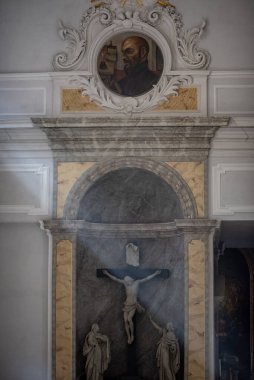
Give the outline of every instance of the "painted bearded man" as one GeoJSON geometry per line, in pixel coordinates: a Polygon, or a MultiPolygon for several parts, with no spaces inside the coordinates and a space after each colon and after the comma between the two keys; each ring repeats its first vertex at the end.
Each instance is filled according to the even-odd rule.
{"type": "Polygon", "coordinates": [[[137,36],[132,36],[125,39],[122,44],[122,50],[124,65],[124,69],[126,76],[121,80],[118,83],[120,90],[121,95],[130,96],[137,96],[149,91],[158,81],[158,76],[148,68],[148,59],[149,47],[148,43],[144,38],[137,36]]]}

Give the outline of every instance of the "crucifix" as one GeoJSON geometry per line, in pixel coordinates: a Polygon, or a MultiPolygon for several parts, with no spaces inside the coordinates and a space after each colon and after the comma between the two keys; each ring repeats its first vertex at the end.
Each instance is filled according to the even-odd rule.
{"type": "MultiPolygon", "coordinates": [[[[151,280],[156,277],[163,278],[169,278],[169,270],[165,269],[143,269],[139,268],[139,248],[132,243],[126,245],[126,262],[128,266],[126,269],[115,269],[109,268],[97,269],[97,277],[108,277],[112,280],[123,285],[125,287],[126,295],[126,299],[123,306],[123,316],[129,346],[134,342],[134,323],[133,321],[136,311],[141,312],[145,312],[145,309],[138,303],[138,295],[139,285],[151,280]]],[[[133,351],[132,349],[132,354],[128,355],[129,357],[133,358],[133,351]]],[[[133,367],[133,360],[132,365],[133,367]]]]}

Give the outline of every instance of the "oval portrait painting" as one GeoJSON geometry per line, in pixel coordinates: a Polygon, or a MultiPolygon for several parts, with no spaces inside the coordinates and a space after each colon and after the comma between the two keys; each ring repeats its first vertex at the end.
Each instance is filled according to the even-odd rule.
{"type": "Polygon", "coordinates": [[[98,57],[98,73],[102,81],[107,88],[113,92],[123,96],[134,97],[144,94],[152,89],[159,81],[163,68],[163,57],[161,51],[158,46],[151,38],[146,36],[128,33],[125,33],[114,36],[108,41],[104,45],[101,50],[98,57]]]}

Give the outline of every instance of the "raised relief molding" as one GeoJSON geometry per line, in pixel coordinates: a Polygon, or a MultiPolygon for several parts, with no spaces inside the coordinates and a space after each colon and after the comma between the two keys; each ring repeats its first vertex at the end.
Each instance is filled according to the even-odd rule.
{"type": "Polygon", "coordinates": [[[35,116],[40,116],[46,115],[46,105],[47,103],[46,88],[42,87],[13,87],[0,87],[0,101],[2,97],[2,105],[0,109],[0,116],[24,116],[28,115],[35,116]],[[31,104],[32,98],[36,103],[31,104]],[[37,103],[40,97],[41,103],[37,103]],[[32,110],[37,107],[36,111],[32,110]],[[10,110],[6,111],[6,108],[10,110]]]}
{"type": "Polygon", "coordinates": [[[38,175],[40,179],[39,207],[37,207],[33,204],[18,204],[0,205],[0,214],[23,214],[36,216],[49,214],[49,199],[50,195],[49,182],[49,167],[41,164],[4,164],[0,166],[0,172],[19,173],[29,173],[38,175]]]}
{"type": "Polygon", "coordinates": [[[238,70],[236,71],[212,71],[210,74],[208,84],[209,98],[210,98],[208,107],[210,115],[227,115],[231,116],[230,126],[236,126],[245,127],[254,126],[254,116],[250,116],[254,114],[254,70],[238,70]]]}
{"type": "Polygon", "coordinates": [[[237,213],[250,213],[254,212],[254,198],[253,200],[253,204],[243,205],[231,204],[225,205],[227,206],[222,206],[222,201],[221,196],[222,198],[221,184],[222,176],[229,172],[254,172],[254,164],[250,163],[236,164],[229,164],[223,163],[212,167],[212,190],[213,198],[212,211],[213,215],[233,215],[237,213]]]}
{"type": "MultiPolygon", "coordinates": [[[[235,109],[235,108],[229,111],[230,110],[223,110],[223,106],[219,100],[219,92],[224,89],[225,90],[229,90],[229,92],[232,96],[232,90],[235,89],[236,91],[240,89],[246,90],[246,95],[247,97],[247,92],[249,89],[253,89],[253,95],[254,93],[254,84],[225,84],[217,85],[217,84],[213,86],[213,97],[214,111],[214,115],[223,115],[227,114],[234,115],[245,115],[253,114],[254,116],[254,96],[249,96],[252,100],[252,104],[250,104],[250,109],[248,110],[235,109]],[[219,109],[219,104],[221,109],[220,111],[219,109]]],[[[242,94],[239,94],[239,107],[241,103],[242,94]]]]}

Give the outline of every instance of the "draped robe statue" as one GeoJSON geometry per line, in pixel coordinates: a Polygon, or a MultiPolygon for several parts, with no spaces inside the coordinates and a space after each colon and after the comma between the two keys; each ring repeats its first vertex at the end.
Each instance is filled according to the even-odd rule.
{"type": "Polygon", "coordinates": [[[158,343],[157,353],[156,351],[157,366],[159,369],[159,380],[175,380],[177,376],[175,376],[178,371],[180,367],[180,352],[178,340],[177,340],[172,323],[167,323],[166,328],[162,328],[159,326],[150,318],[151,322],[155,328],[159,331],[161,337],[158,343]]]}
{"type": "Polygon", "coordinates": [[[96,324],[92,324],[91,331],[87,334],[83,348],[83,355],[86,356],[86,380],[103,380],[103,374],[106,370],[111,359],[110,354],[110,344],[108,339],[106,335],[99,334],[99,326],[96,324]]]}

